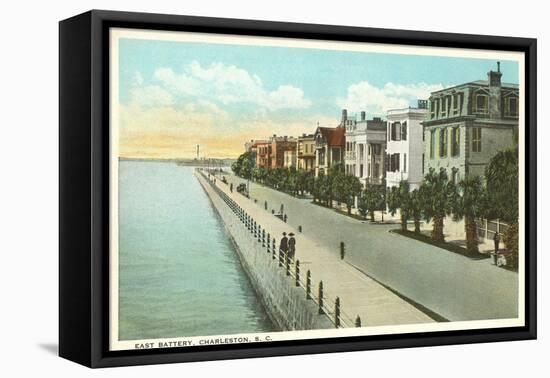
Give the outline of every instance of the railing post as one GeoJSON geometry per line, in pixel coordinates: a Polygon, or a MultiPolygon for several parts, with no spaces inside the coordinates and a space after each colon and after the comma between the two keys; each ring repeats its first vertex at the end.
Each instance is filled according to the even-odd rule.
{"type": "Polygon", "coordinates": [[[275,260],[276,258],[276,249],[277,251],[276,245],[276,241],[274,237],[272,240],[272,259],[275,260]]]}
{"type": "Polygon", "coordinates": [[[295,269],[295,286],[298,287],[300,286],[300,282],[299,278],[300,272],[300,261],[298,260],[296,260],[295,269]]]}
{"type": "Polygon", "coordinates": [[[340,299],[338,296],[335,301],[334,316],[335,329],[340,327],[340,299]]]}
{"type": "Polygon", "coordinates": [[[308,270],[306,276],[306,299],[311,299],[311,274],[310,270],[308,270]]]}
{"type": "Polygon", "coordinates": [[[265,247],[265,229],[262,229],[262,247],[265,247]]]}
{"type": "Polygon", "coordinates": [[[318,288],[318,300],[319,308],[318,313],[320,314],[324,314],[323,305],[323,298],[324,294],[323,289],[323,282],[322,279],[319,283],[318,288]]]}
{"type": "Polygon", "coordinates": [[[355,325],[356,327],[360,327],[362,326],[361,323],[361,319],[359,315],[358,315],[355,321],[355,325]]]}
{"type": "Polygon", "coordinates": [[[282,267],[284,262],[284,251],[280,249],[279,250],[279,264],[278,262],[279,267],[282,267]]]}
{"type": "Polygon", "coordinates": [[[289,251],[285,252],[285,259],[286,275],[289,276],[290,276],[290,257],[288,252],[289,251]]]}
{"type": "Polygon", "coordinates": [[[267,236],[267,253],[270,254],[271,242],[270,233],[268,233],[267,236]]]}

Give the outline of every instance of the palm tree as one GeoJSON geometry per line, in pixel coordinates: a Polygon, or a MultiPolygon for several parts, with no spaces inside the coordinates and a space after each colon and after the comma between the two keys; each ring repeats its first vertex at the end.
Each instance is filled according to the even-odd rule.
{"type": "Polygon", "coordinates": [[[498,152],[490,161],[485,170],[485,176],[487,184],[487,189],[493,208],[494,216],[503,220],[509,223],[517,222],[519,211],[519,203],[518,199],[519,195],[518,164],[518,151],[517,146],[512,148],[498,152]]]}
{"type": "Polygon", "coordinates": [[[400,215],[401,227],[402,231],[407,231],[407,222],[410,217],[411,203],[410,185],[408,181],[402,180],[397,187],[392,187],[388,194],[387,202],[389,210],[391,215],[394,216],[398,208],[400,211],[400,215]]]}
{"type": "Polygon", "coordinates": [[[425,178],[423,184],[420,189],[420,196],[422,203],[422,212],[426,221],[429,222],[433,220],[433,227],[431,235],[432,240],[442,242],[445,240],[443,231],[444,225],[444,218],[452,213],[453,204],[456,200],[456,187],[454,183],[448,179],[446,171],[442,169],[438,172],[431,168],[425,178]]]}
{"type": "Polygon", "coordinates": [[[453,220],[458,221],[464,217],[466,238],[466,248],[468,254],[475,254],[479,253],[478,246],[478,240],[476,218],[482,218],[486,212],[485,206],[486,200],[485,188],[484,188],[481,177],[477,176],[466,176],[458,185],[458,194],[456,202],[453,205],[453,220]]]}
{"type": "Polygon", "coordinates": [[[333,194],[335,200],[340,204],[340,202],[344,202],[346,193],[345,192],[345,174],[339,171],[335,171],[331,173],[331,190],[333,194]]]}
{"type": "Polygon", "coordinates": [[[490,219],[494,219],[498,218],[509,224],[509,226],[502,237],[507,249],[512,253],[514,258],[513,265],[517,266],[518,260],[518,233],[519,227],[518,223],[519,211],[518,149],[517,142],[510,149],[498,152],[490,161],[485,170],[485,176],[487,184],[487,201],[489,205],[489,211],[486,217],[490,219]]]}
{"type": "Polygon", "coordinates": [[[320,172],[319,176],[314,179],[314,186],[313,191],[314,201],[317,200],[321,203],[323,203],[328,199],[326,198],[327,192],[327,180],[328,180],[327,176],[320,172]]]}
{"type": "Polygon", "coordinates": [[[359,201],[359,209],[362,215],[365,216],[369,213],[371,222],[375,221],[374,215],[374,211],[383,209],[385,205],[385,187],[382,185],[367,184],[359,201]]]}
{"type": "Polygon", "coordinates": [[[414,225],[414,233],[420,233],[420,223],[422,216],[422,201],[420,195],[419,189],[414,189],[410,195],[410,215],[413,219],[414,225]]]}
{"type": "Polygon", "coordinates": [[[345,175],[345,197],[344,202],[346,203],[347,209],[348,214],[351,214],[351,209],[355,202],[355,198],[361,196],[362,186],[360,179],[353,175],[345,175]]]}

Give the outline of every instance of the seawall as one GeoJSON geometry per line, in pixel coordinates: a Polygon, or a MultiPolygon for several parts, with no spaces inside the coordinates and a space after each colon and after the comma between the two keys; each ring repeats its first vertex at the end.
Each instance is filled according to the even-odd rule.
{"type": "MultiPolygon", "coordinates": [[[[293,330],[326,329],[335,327],[330,318],[325,314],[319,314],[318,304],[312,300],[306,298],[306,292],[302,286],[297,286],[293,275],[287,275],[286,267],[279,264],[278,254],[273,254],[273,239],[265,239],[265,229],[263,235],[259,232],[255,235],[242,220],[233,203],[229,201],[226,195],[218,189],[201,173],[195,172],[196,177],[205,191],[222,220],[227,231],[236,247],[242,265],[260,299],[274,324],[281,330],[293,330]]],[[[296,266],[292,266],[293,271],[296,266]]]]}

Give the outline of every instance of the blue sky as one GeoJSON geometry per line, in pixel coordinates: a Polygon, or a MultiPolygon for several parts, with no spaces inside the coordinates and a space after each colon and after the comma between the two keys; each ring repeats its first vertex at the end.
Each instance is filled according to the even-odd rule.
{"type": "MultiPolygon", "coordinates": [[[[415,104],[417,98],[427,98],[432,90],[485,78],[488,71],[496,68],[496,60],[323,50],[300,48],[234,45],[127,39],[121,39],[119,43],[119,76],[120,102],[125,111],[135,110],[136,116],[152,110],[158,116],[165,109],[171,118],[151,128],[151,132],[169,131],[180,135],[189,131],[189,137],[197,133],[197,124],[202,122],[201,131],[213,136],[222,130],[235,137],[233,144],[240,140],[235,136],[262,138],[261,133],[296,133],[301,124],[304,132],[312,132],[317,121],[324,123],[335,122],[344,106],[352,112],[366,110],[368,116],[383,115],[389,108],[415,104]],[[265,127],[257,127],[259,123],[270,125],[274,132],[265,127]]],[[[518,83],[518,64],[510,61],[501,61],[504,82],[518,83]]],[[[122,126],[130,133],[137,119],[128,114],[122,126]]],[[[142,134],[146,132],[143,126],[135,128],[142,134]]],[[[220,156],[232,153],[227,150],[218,152],[220,156]]],[[[203,143],[215,146],[202,138],[203,143]]],[[[243,148],[241,143],[232,149],[243,148]]]]}

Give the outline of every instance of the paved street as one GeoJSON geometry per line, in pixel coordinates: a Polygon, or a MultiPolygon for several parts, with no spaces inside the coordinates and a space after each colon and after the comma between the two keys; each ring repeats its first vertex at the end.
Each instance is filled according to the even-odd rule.
{"type": "MultiPolygon", "coordinates": [[[[266,199],[269,213],[273,208],[277,213],[282,203],[288,218],[288,224],[294,227],[302,226],[304,234],[309,236],[338,256],[340,252],[339,248],[340,240],[346,243],[346,261],[376,280],[449,320],[470,320],[518,317],[518,274],[490,265],[489,260],[472,260],[465,257],[388,231],[399,226],[371,224],[340,215],[331,210],[312,204],[310,200],[298,199],[288,195],[251,182],[251,199],[257,199],[257,205],[263,208],[266,199]]],[[[225,177],[235,185],[246,181],[226,173],[225,177]]]]}

